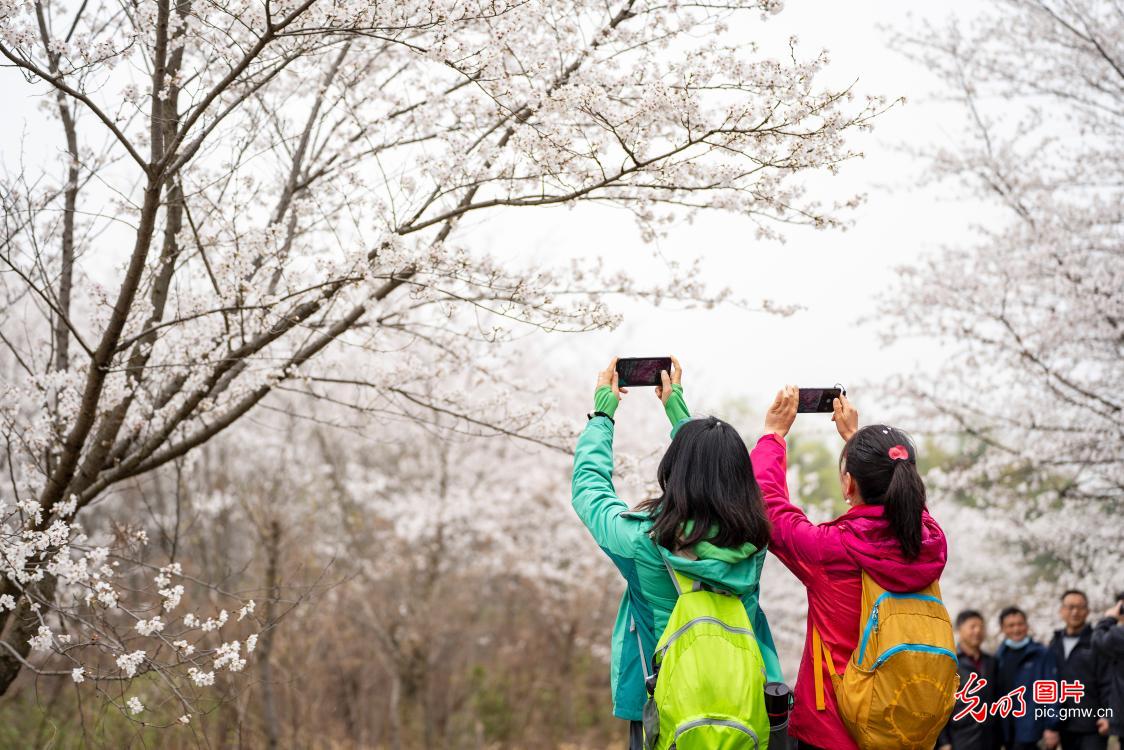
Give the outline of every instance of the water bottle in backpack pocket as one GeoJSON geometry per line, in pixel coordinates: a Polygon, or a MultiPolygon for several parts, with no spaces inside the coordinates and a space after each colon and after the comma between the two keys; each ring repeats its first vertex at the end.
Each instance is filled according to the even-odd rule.
{"type": "Polygon", "coordinates": [[[765,686],[765,705],[770,727],[769,746],[770,750],[789,750],[790,745],[787,731],[790,713],[793,705],[794,696],[791,688],[783,682],[767,682],[765,686]]]}

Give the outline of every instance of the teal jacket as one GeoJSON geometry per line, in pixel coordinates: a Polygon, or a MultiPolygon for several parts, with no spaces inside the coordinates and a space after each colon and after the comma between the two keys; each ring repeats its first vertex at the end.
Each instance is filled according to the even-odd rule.
{"type": "MultiPolygon", "coordinates": [[[[736,549],[718,548],[704,542],[693,548],[698,560],[681,557],[656,544],[649,536],[652,523],[646,513],[634,513],[616,494],[612,480],[614,423],[608,418],[596,415],[589,421],[577,443],[572,480],[572,502],[577,513],[603,551],[609,556],[627,582],[613,629],[611,649],[611,684],[615,717],[640,721],[646,697],[644,681],[658,638],[662,634],[677,596],[663,560],[688,576],[737,594],[742,599],[762,652],[769,681],[783,681],[779,661],[767,619],[758,604],[759,581],[766,551],[748,544],[736,549]]],[[[688,416],[678,384],[666,408],[673,424],[672,437],[688,416]]],[[[605,388],[597,394],[597,410],[612,414],[614,408],[606,408],[605,388]]]]}

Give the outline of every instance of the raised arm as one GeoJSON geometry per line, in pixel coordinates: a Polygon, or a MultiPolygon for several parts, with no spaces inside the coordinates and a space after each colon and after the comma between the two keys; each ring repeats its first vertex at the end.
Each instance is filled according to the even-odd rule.
{"type": "Polygon", "coordinates": [[[786,446],[783,436],[770,432],[760,438],[751,453],[751,462],[771,526],[769,550],[776,555],[789,570],[807,585],[820,562],[824,531],[810,522],[802,509],[790,502],[787,483],[786,446]]]}
{"type": "Polygon", "coordinates": [[[620,515],[629,508],[616,494],[612,479],[613,464],[612,447],[614,425],[608,417],[596,416],[591,419],[580,437],[576,448],[572,479],[572,504],[578,516],[591,533],[597,544],[610,554],[625,557],[632,557],[638,531],[637,523],[620,515]]]}
{"type": "MultiPolygon", "coordinates": [[[[846,555],[836,529],[818,526],[809,520],[803,510],[790,501],[787,483],[787,449],[785,438],[795,419],[799,397],[798,389],[794,386],[786,386],[777,395],[766,415],[765,432],[751,453],[751,460],[756,478],[772,528],[769,548],[805,585],[813,580],[825,561],[846,555]]],[[[842,434],[844,425],[852,422],[849,415],[847,420],[836,420],[842,434]]]]}
{"type": "Polygon", "coordinates": [[[617,381],[614,359],[608,368],[600,373],[595,393],[594,410],[597,414],[591,417],[576,446],[572,479],[572,503],[575,510],[600,547],[610,554],[621,557],[631,557],[640,531],[638,522],[620,515],[629,508],[616,494],[612,479],[613,467],[612,445],[614,430],[613,418],[622,392],[617,381]]]}
{"type": "Polygon", "coordinates": [[[655,393],[664,405],[665,413],[672,425],[671,436],[674,439],[680,427],[691,418],[683,396],[683,389],[681,384],[682,374],[682,368],[676,357],[672,356],[672,372],[661,371],[661,385],[656,387],[655,393]]]}

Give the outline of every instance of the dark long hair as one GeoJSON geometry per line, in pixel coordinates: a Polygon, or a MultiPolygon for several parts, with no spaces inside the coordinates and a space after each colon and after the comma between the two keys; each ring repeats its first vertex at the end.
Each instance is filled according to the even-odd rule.
{"type": "Polygon", "coordinates": [[[760,550],[767,545],[770,531],[759,488],[754,477],[748,449],[737,431],[729,424],[714,417],[691,419],[682,425],[662,459],[657,474],[662,495],[643,502],[639,507],[653,517],[652,537],[657,543],[670,550],[691,546],[704,539],[719,547],[737,547],[749,541],[760,550]],[[687,521],[694,521],[690,534],[682,535],[687,521]],[[713,538],[707,538],[712,525],[718,530],[713,538]]]}
{"type": "Polygon", "coordinates": [[[869,425],[858,430],[845,444],[840,460],[843,470],[851,474],[865,503],[885,506],[885,515],[906,559],[914,559],[919,555],[921,548],[922,514],[926,507],[926,489],[916,467],[916,451],[914,443],[905,432],[885,425],[869,425]],[[894,446],[902,446],[908,451],[908,458],[895,460],[889,455],[894,446]]]}

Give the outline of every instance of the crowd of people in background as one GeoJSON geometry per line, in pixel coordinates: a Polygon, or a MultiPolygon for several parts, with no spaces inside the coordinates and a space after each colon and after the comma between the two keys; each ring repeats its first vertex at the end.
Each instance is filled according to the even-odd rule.
{"type": "Polygon", "coordinates": [[[1085,592],[1073,588],[1061,594],[1059,614],[1062,625],[1047,644],[1030,636],[1026,612],[1014,605],[1000,610],[997,620],[1003,639],[994,655],[982,650],[987,636],[986,618],[978,610],[963,610],[956,618],[958,667],[962,686],[952,718],[938,740],[937,750],[1028,750],[1042,746],[1049,750],[1105,750],[1109,736],[1124,737],[1124,592],[1094,627],[1089,621],[1090,604],[1085,592]],[[1021,704],[1026,707],[1021,716],[1014,715],[1021,704]]]}

